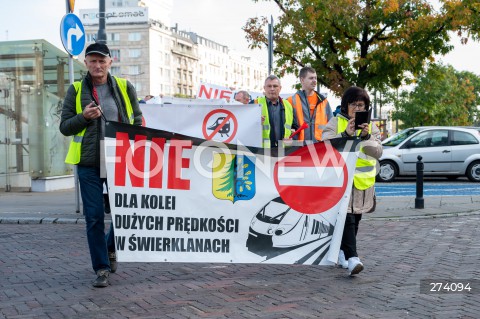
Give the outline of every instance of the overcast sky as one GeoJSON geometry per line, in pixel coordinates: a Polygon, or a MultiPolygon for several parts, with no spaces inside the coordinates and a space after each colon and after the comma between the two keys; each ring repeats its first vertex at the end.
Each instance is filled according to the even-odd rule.
{"type": "MultiPolygon", "coordinates": [[[[181,30],[194,31],[203,36],[242,52],[266,60],[266,52],[257,51],[252,53],[248,51],[244,33],[241,29],[249,17],[277,15],[278,11],[274,3],[261,1],[255,3],[251,0],[173,0],[172,24],[176,22],[181,30]]],[[[66,12],[65,1],[61,0],[30,0],[8,1],[2,0],[3,7],[0,11],[0,41],[13,40],[44,39],[63,49],[60,37],[60,21],[66,12]]],[[[480,44],[471,41],[466,45],[461,45],[458,38],[454,37],[453,44],[457,47],[453,52],[440,59],[445,63],[451,64],[458,70],[466,70],[480,75],[480,44]]],[[[77,15],[79,9],[98,8],[99,0],[76,0],[75,11],[77,15]]],[[[284,91],[287,91],[284,84],[284,91]]]]}

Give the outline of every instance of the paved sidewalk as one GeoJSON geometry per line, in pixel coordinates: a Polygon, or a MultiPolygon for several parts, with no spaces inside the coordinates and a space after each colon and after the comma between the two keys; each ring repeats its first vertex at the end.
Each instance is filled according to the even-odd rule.
{"type": "MultiPolygon", "coordinates": [[[[36,223],[84,223],[81,206],[80,213],[76,213],[75,194],[73,189],[68,190],[40,193],[15,193],[17,192],[0,193],[0,223],[19,223],[23,224],[36,223]]],[[[377,210],[373,213],[364,215],[364,220],[373,219],[395,219],[437,217],[455,216],[465,214],[480,214],[480,196],[428,196],[424,198],[424,209],[415,209],[415,197],[377,197],[377,210]]]]}
{"type": "Polygon", "coordinates": [[[304,318],[450,318],[474,319],[480,312],[480,282],[472,281],[472,291],[459,293],[445,292],[441,294],[420,293],[420,280],[471,280],[480,278],[480,244],[478,233],[480,218],[480,199],[473,197],[425,197],[425,209],[414,209],[414,198],[379,197],[377,212],[363,216],[358,235],[358,251],[366,269],[356,277],[349,277],[346,270],[327,266],[192,263],[119,263],[118,272],[110,276],[111,286],[97,290],[90,285],[95,275],[90,267],[90,260],[82,215],[75,213],[75,199],[73,190],[47,193],[0,193],[0,318],[16,319],[23,318],[237,318],[299,319],[304,318]]]}
{"type": "Polygon", "coordinates": [[[244,264],[174,263],[120,263],[117,272],[110,277],[111,286],[95,290],[91,285],[94,275],[91,269],[84,226],[80,224],[0,224],[1,255],[0,268],[0,318],[16,319],[21,318],[237,318],[297,319],[302,318],[446,318],[474,319],[480,312],[480,286],[475,284],[473,292],[433,294],[420,293],[420,280],[467,279],[480,278],[478,229],[480,215],[467,215],[458,217],[397,220],[369,220],[361,223],[358,237],[360,257],[365,265],[365,271],[351,279],[344,269],[326,266],[244,264]]]}

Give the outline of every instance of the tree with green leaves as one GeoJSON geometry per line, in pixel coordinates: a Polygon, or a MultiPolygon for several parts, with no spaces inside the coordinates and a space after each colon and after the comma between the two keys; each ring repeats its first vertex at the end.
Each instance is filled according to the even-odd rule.
{"type": "MultiPolygon", "coordinates": [[[[449,43],[451,31],[464,32],[471,30],[470,26],[475,20],[471,13],[478,8],[478,0],[439,0],[443,5],[439,11],[435,11],[429,1],[421,0],[273,0],[278,6],[281,13],[274,26],[276,66],[275,72],[279,75],[296,74],[300,67],[310,65],[316,70],[320,83],[340,96],[346,88],[355,85],[365,88],[383,90],[387,87],[394,88],[409,83],[422,72],[427,62],[434,61],[434,55],[444,55],[454,48],[449,43]],[[468,3],[467,7],[462,6],[463,2],[468,3]]],[[[267,47],[267,27],[268,21],[266,17],[249,18],[243,29],[252,48],[267,47]]]]}
{"type": "Polygon", "coordinates": [[[415,126],[435,125],[444,126],[466,126],[474,124],[479,114],[477,107],[480,103],[480,77],[470,72],[458,72],[451,66],[447,66],[435,64],[431,64],[428,69],[418,80],[417,84],[411,92],[405,91],[401,93],[399,98],[392,113],[392,119],[402,121],[400,127],[405,128],[415,126]]]}

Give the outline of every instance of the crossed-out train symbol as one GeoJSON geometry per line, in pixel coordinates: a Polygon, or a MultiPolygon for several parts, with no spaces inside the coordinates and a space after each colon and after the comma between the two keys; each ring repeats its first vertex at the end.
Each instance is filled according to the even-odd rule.
{"type": "MultiPolygon", "coordinates": [[[[219,132],[222,138],[223,136],[224,133],[227,137],[229,137],[230,127],[230,121],[228,121],[219,129],[218,134],[219,132]]],[[[215,122],[214,124],[207,128],[207,129],[212,130],[214,130],[220,126],[220,125],[226,117],[218,117],[215,122]]]]}

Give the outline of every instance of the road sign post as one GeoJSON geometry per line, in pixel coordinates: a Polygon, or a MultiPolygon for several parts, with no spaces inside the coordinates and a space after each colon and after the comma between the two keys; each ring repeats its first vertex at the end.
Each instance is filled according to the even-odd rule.
{"type": "Polygon", "coordinates": [[[62,19],[60,27],[60,31],[62,43],[67,52],[72,56],[76,56],[80,54],[83,50],[85,46],[85,33],[83,25],[79,18],[73,13],[67,13],[62,19]]]}
{"type": "MultiPolygon", "coordinates": [[[[60,26],[60,34],[63,46],[69,54],[69,80],[70,84],[73,84],[74,78],[73,56],[79,55],[83,50],[85,46],[85,33],[83,25],[78,17],[72,13],[74,9],[75,0],[66,0],[66,14],[62,19],[60,26]]],[[[75,195],[76,213],[80,213],[79,183],[77,170],[77,166],[74,166],[74,175],[75,195]]]]}

